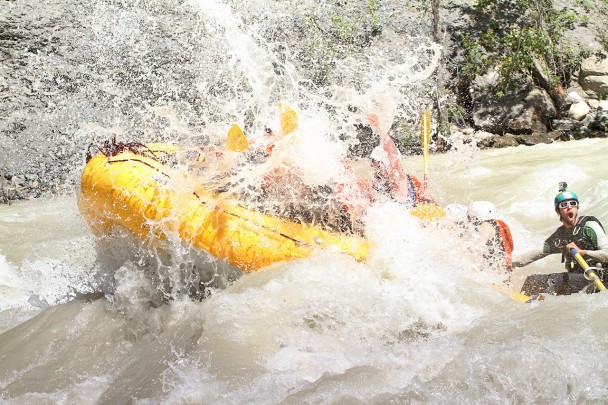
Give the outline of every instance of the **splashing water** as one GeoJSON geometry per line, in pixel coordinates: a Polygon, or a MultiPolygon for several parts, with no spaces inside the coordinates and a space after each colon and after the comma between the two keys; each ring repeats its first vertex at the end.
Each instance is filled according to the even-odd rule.
{"type": "MultiPolygon", "coordinates": [[[[492,274],[474,271],[475,261],[461,241],[442,228],[424,227],[396,203],[374,205],[368,212],[366,232],[373,248],[366,263],[326,252],[288,263],[280,263],[239,278],[202,301],[179,298],[167,303],[153,299],[157,293],[150,277],[159,268],[138,260],[125,245],[125,264],[116,263],[113,292],[104,299],[73,298],[64,286],[87,293],[89,273],[108,268],[108,250],[96,250],[81,220],[68,226],[51,218],[78,218],[76,205],[41,201],[4,207],[2,224],[30,221],[44,224],[46,239],[16,251],[6,238],[0,245],[13,278],[2,288],[25,306],[1,311],[8,332],[0,335],[2,356],[10,365],[0,376],[4,388],[18,404],[28,402],[36,395],[49,400],[60,394],[75,401],[120,402],[135,395],[139,400],[168,403],[198,402],[201,398],[218,403],[266,402],[270,403],[333,402],[353,398],[361,402],[382,403],[389,401],[458,402],[567,401],[599,401],[606,394],[604,378],[584,379],[605,361],[602,339],[606,332],[601,315],[608,303],[602,294],[559,297],[524,306],[486,287],[495,280],[492,274]],[[22,323],[42,308],[25,307],[30,293],[45,298],[50,307],[26,323],[22,323]],[[56,269],[66,276],[64,283],[42,281],[56,269]],[[74,257],[91,257],[85,261],[74,262],[74,257]],[[64,249],[45,249],[51,243],[64,249]]],[[[457,154],[433,155],[432,181],[445,201],[494,200],[499,212],[512,227],[518,250],[541,243],[553,226],[551,215],[554,188],[548,187],[541,203],[533,187],[539,180],[526,163],[533,159],[540,174],[550,167],[567,168],[582,155],[586,162],[575,167],[588,179],[575,185],[587,213],[599,212],[607,191],[600,189],[605,139],[521,149],[479,152],[473,163],[457,154]],[[478,166],[487,168],[475,181],[484,188],[453,181],[478,166]],[[501,176],[508,160],[510,175],[516,179],[519,199],[512,198],[511,177],[501,176]],[[537,222],[529,221],[529,212],[518,208],[523,204],[544,215],[537,222]],[[589,155],[585,150],[597,150],[599,155],[589,155]]],[[[560,265],[557,258],[537,264],[555,272],[560,265]]],[[[166,264],[166,272],[192,262],[187,257],[182,263],[166,264]]],[[[404,162],[414,167],[414,157],[404,162]]]]}
{"type": "MultiPolygon", "coordinates": [[[[521,305],[488,288],[498,275],[476,271],[477,259],[449,229],[421,224],[394,201],[371,205],[365,218],[365,232],[373,248],[366,263],[328,252],[287,263],[279,263],[245,276],[171,238],[166,249],[90,236],[71,195],[53,200],[20,203],[0,209],[1,328],[0,345],[2,397],[13,403],[49,402],[150,403],[410,403],[602,402],[608,393],[606,377],[597,372],[606,361],[604,311],[608,299],[602,295],[549,298],[539,303],[521,305]],[[194,266],[203,267],[218,286],[193,299],[179,291],[194,266]]],[[[366,124],[367,113],[377,113],[384,129],[397,122],[415,123],[426,101],[418,95],[436,68],[441,49],[413,35],[390,34],[359,53],[335,53],[324,59],[318,36],[295,36],[311,20],[322,25],[330,19],[329,4],[314,2],[250,2],[192,1],[118,2],[106,1],[78,8],[84,27],[64,33],[78,46],[66,50],[67,61],[41,53],[33,65],[49,68],[38,85],[49,86],[52,74],[61,73],[63,86],[73,82],[71,61],[79,61],[82,84],[77,92],[57,95],[59,109],[31,117],[41,127],[74,128],[75,138],[97,143],[117,132],[126,141],[171,141],[192,149],[221,146],[232,123],[242,125],[249,139],[264,142],[263,127],[279,128],[277,102],[286,101],[298,111],[299,129],[278,141],[270,160],[258,164],[234,154],[200,169],[196,179],[175,176],[174,188],[189,192],[200,184],[226,188],[229,194],[253,200],[266,172],[276,168],[292,166],[302,184],[312,187],[343,180],[341,161],[356,141],[355,124],[366,124]],[[328,59],[336,66],[327,83],[319,80],[328,59]],[[319,53],[307,56],[304,47],[319,53]]],[[[500,216],[512,227],[517,251],[539,245],[556,226],[551,204],[557,182],[566,179],[579,194],[585,210],[601,218],[606,201],[606,140],[598,140],[481,152],[464,145],[452,154],[431,157],[431,188],[440,205],[483,199],[494,201],[500,216]]],[[[418,156],[403,159],[407,172],[419,173],[423,165],[418,156]]],[[[556,271],[560,264],[549,258],[528,271],[556,271]]],[[[174,169],[196,172],[197,166],[187,159],[174,169]]],[[[73,160],[73,178],[79,177],[84,162],[73,160]]],[[[388,2],[380,12],[389,13],[398,5],[388,2]]],[[[526,273],[512,275],[518,282],[526,273]]]]}

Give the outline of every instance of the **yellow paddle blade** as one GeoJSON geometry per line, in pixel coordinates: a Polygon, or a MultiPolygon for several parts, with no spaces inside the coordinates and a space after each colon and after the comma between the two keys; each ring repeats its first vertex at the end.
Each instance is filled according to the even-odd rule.
{"type": "Polygon", "coordinates": [[[294,131],[298,128],[298,117],[296,112],[291,107],[281,102],[279,104],[281,134],[284,136],[294,131]]]}
{"type": "Polygon", "coordinates": [[[544,298],[541,296],[530,296],[519,293],[512,290],[508,287],[504,285],[495,284],[491,284],[490,287],[496,291],[502,294],[507,296],[513,300],[522,303],[530,303],[536,300],[541,300],[544,298]]]}
{"type": "Polygon", "coordinates": [[[226,143],[226,146],[228,150],[236,152],[242,152],[248,148],[248,142],[242,130],[238,125],[234,124],[228,132],[226,143]]]}
{"type": "Polygon", "coordinates": [[[434,204],[420,204],[414,208],[410,211],[411,215],[423,221],[431,221],[438,220],[446,216],[446,212],[440,207],[434,204]]]}

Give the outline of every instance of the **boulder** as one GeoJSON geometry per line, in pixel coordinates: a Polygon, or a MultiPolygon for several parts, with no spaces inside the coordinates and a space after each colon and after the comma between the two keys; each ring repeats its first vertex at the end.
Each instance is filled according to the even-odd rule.
{"type": "Polygon", "coordinates": [[[594,98],[603,98],[608,95],[608,58],[596,55],[594,55],[582,61],[579,75],[578,82],[589,97],[594,98]]]}
{"type": "Polygon", "coordinates": [[[598,39],[597,32],[588,27],[578,26],[571,30],[564,32],[564,36],[561,42],[569,45],[568,46],[586,50],[590,52],[601,52],[605,49],[602,44],[598,39]]]}
{"type": "Polygon", "coordinates": [[[579,93],[578,89],[570,89],[567,93],[567,98],[566,100],[571,103],[584,102],[584,96],[579,93]]]}
{"type": "Polygon", "coordinates": [[[598,55],[594,55],[585,59],[581,63],[579,78],[586,76],[608,76],[608,58],[598,55]]]}
{"type": "Polygon", "coordinates": [[[517,138],[519,143],[525,145],[529,146],[544,143],[542,144],[547,144],[551,143],[562,134],[557,135],[554,131],[550,133],[533,133],[529,135],[521,135],[517,138]]]}
{"type": "Polygon", "coordinates": [[[500,148],[508,147],[512,147],[520,145],[520,143],[518,140],[518,136],[511,134],[506,134],[502,136],[494,136],[487,141],[487,147],[500,148]]]}
{"type": "Polygon", "coordinates": [[[557,110],[550,96],[544,89],[530,85],[514,91],[499,99],[496,97],[492,81],[497,79],[496,74],[480,77],[471,91],[471,97],[473,101],[473,109],[472,116],[476,127],[489,132],[499,133],[507,131],[519,134],[529,134],[534,132],[545,133],[551,120],[557,116],[557,110]]]}
{"type": "Polygon", "coordinates": [[[569,111],[568,112],[568,116],[573,119],[580,121],[581,120],[589,113],[591,109],[587,103],[583,101],[578,101],[580,102],[573,103],[570,107],[569,111]]]}
{"type": "Polygon", "coordinates": [[[509,126],[510,129],[526,133],[529,132],[546,133],[549,121],[557,116],[557,112],[553,102],[549,94],[543,88],[534,88],[527,94],[521,114],[513,119],[509,126]]]}
{"type": "Polygon", "coordinates": [[[567,132],[574,132],[579,131],[582,125],[580,121],[576,120],[568,119],[557,119],[553,120],[551,126],[554,131],[567,132]]]}
{"type": "Polygon", "coordinates": [[[579,82],[589,97],[593,98],[597,98],[604,97],[608,95],[608,75],[604,76],[586,76],[582,78],[579,78],[579,82]]]}

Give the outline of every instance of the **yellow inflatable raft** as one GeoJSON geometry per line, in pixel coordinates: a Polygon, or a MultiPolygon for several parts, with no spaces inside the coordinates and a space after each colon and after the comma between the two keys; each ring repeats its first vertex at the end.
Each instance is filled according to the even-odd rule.
{"type": "Polygon", "coordinates": [[[169,235],[177,235],[186,242],[246,272],[257,270],[272,263],[306,257],[318,248],[348,254],[359,260],[365,259],[369,249],[367,241],[361,237],[330,232],[319,227],[297,223],[244,208],[236,202],[206,191],[202,187],[178,193],[172,185],[180,181],[174,177],[181,175],[161,162],[170,160],[179,149],[166,144],[128,145],[105,144],[113,150],[90,157],[82,174],[79,204],[81,212],[96,235],[107,233],[116,225],[125,228],[142,240],[162,240],[169,235]]]}

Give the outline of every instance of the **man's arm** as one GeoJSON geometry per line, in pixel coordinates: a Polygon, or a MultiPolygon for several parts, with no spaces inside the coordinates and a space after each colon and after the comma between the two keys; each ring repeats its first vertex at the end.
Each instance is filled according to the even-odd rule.
{"type": "Polygon", "coordinates": [[[585,225],[595,232],[596,238],[597,250],[583,250],[580,255],[587,255],[596,259],[602,262],[608,262],[608,237],[598,223],[594,221],[588,221],[585,225]]]}
{"type": "Polygon", "coordinates": [[[513,261],[513,267],[516,268],[523,267],[528,265],[547,256],[550,253],[546,253],[542,250],[538,249],[536,250],[530,251],[519,256],[517,259],[513,261]]]}

